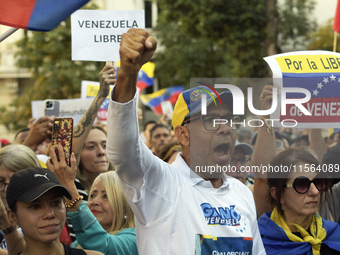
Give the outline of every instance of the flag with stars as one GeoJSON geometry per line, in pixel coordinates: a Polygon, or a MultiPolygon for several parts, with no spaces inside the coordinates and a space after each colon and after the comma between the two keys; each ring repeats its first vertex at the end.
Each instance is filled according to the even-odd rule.
{"type": "MultiPolygon", "coordinates": [[[[295,123],[293,127],[306,128],[321,128],[340,127],[340,54],[335,52],[321,51],[303,51],[280,54],[265,58],[265,59],[272,69],[274,78],[274,85],[284,88],[303,88],[310,92],[311,99],[301,105],[312,115],[305,115],[301,110],[297,104],[286,104],[286,115],[282,115],[282,108],[280,113],[276,113],[275,117],[281,121],[289,119],[294,120],[289,123],[295,123]]],[[[306,94],[302,93],[290,93],[285,94],[287,99],[301,99],[306,98],[306,94]]]]}
{"type": "Polygon", "coordinates": [[[107,114],[110,101],[110,99],[109,98],[105,98],[104,102],[102,103],[98,112],[98,115],[102,122],[105,123],[107,122],[107,114]]]}

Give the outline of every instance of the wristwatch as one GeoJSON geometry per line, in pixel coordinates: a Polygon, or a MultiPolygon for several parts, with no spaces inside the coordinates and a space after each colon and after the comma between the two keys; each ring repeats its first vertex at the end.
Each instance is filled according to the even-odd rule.
{"type": "Polygon", "coordinates": [[[10,226],[10,227],[4,230],[0,230],[0,231],[2,235],[6,235],[11,233],[16,230],[13,226],[10,226]]]}

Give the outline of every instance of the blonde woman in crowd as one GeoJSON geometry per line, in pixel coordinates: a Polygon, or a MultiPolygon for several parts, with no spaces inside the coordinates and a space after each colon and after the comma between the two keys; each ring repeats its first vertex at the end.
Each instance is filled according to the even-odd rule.
{"type": "Polygon", "coordinates": [[[48,168],[56,174],[61,184],[69,190],[73,199],[66,202],[70,205],[68,215],[76,235],[77,240],[71,247],[80,245],[82,248],[99,251],[105,254],[122,254],[138,255],[137,250],[134,225],[134,216],[120,187],[119,180],[116,172],[112,171],[100,174],[94,181],[90,191],[88,204],[85,203],[80,196],[74,183],[76,172],[75,160],[74,153],[71,159],[71,168],[67,166],[61,145],[58,149],[60,156],[60,162],[58,162],[55,152],[51,150],[50,154],[52,162],[47,163],[48,168]]]}

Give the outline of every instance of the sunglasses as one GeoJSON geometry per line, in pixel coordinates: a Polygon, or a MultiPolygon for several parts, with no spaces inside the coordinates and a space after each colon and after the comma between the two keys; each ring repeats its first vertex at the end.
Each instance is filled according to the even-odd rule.
{"type": "Polygon", "coordinates": [[[309,180],[307,177],[303,176],[299,176],[301,177],[297,177],[292,184],[287,184],[284,186],[289,188],[293,187],[294,188],[296,192],[300,194],[304,194],[309,190],[311,183],[314,183],[315,187],[320,191],[322,191],[326,189],[327,187],[327,179],[323,178],[317,178],[317,177],[312,180],[309,180]]]}

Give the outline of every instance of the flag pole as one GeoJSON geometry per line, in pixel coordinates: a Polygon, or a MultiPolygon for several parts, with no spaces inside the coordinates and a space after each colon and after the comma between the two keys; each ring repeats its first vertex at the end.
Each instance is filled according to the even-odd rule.
{"type": "Polygon", "coordinates": [[[12,34],[18,30],[18,28],[13,28],[13,27],[7,30],[7,31],[0,35],[0,42],[1,42],[11,35],[12,34]]]}
{"type": "Polygon", "coordinates": [[[337,33],[338,32],[334,31],[334,35],[333,48],[333,52],[336,52],[337,40],[337,33]]]}

